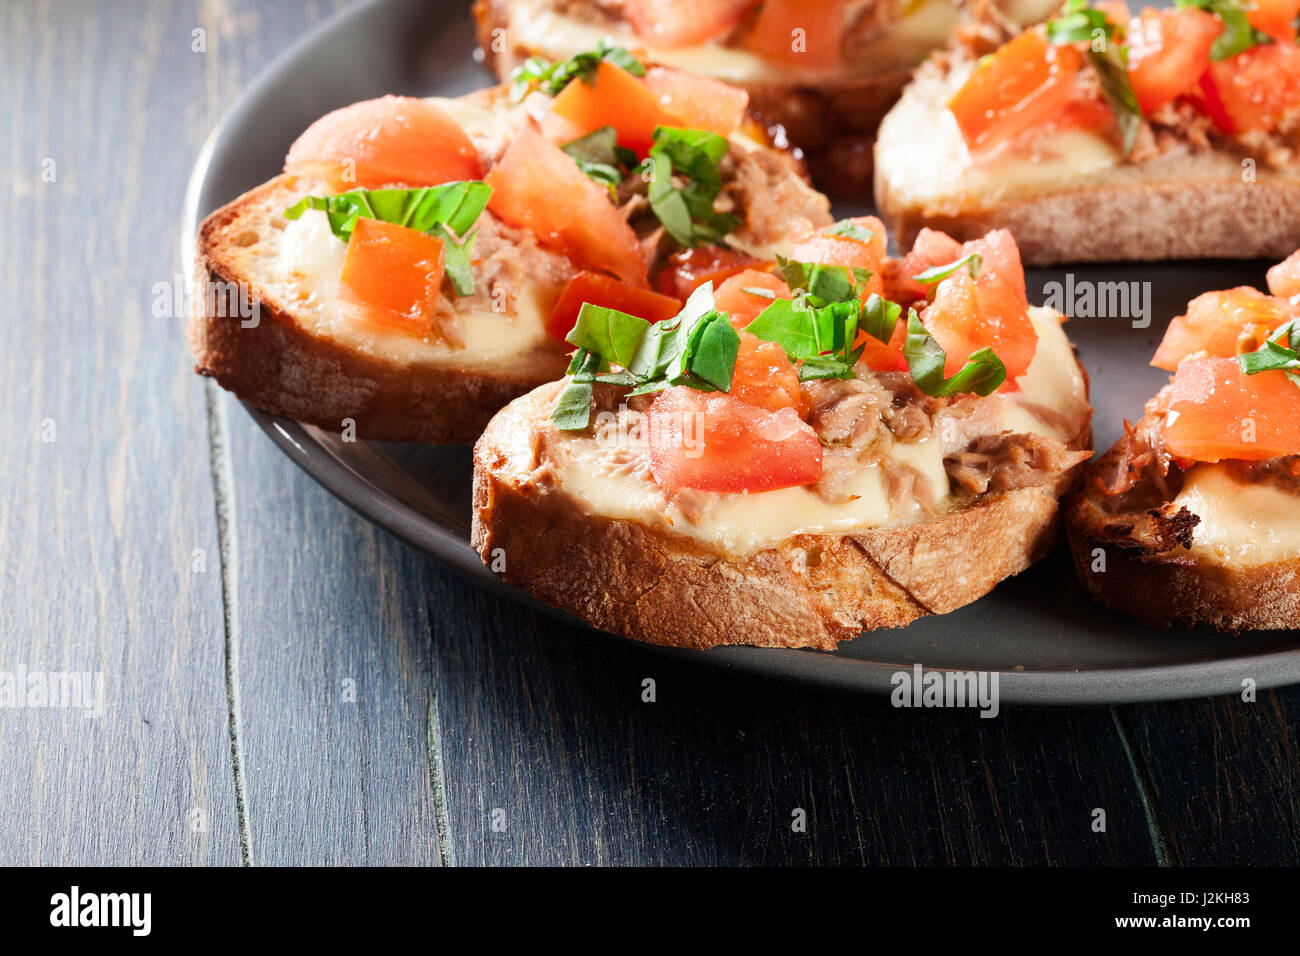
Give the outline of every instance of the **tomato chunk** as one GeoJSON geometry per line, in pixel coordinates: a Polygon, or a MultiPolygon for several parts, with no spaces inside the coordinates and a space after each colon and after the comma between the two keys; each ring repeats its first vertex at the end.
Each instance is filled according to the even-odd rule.
{"type": "Polygon", "coordinates": [[[845,27],[847,0],[765,0],[748,40],[749,49],[767,58],[810,71],[832,71],[839,64],[845,27]]]}
{"type": "Polygon", "coordinates": [[[715,309],[728,313],[732,325],[739,329],[749,324],[777,298],[789,299],[792,295],[787,285],[782,279],[770,272],[748,269],[728,278],[715,290],[714,299],[715,309]],[[763,289],[772,293],[772,297],[750,293],[746,289],[763,289]]]}
{"type": "Polygon", "coordinates": [[[698,287],[708,281],[712,281],[716,290],[726,278],[748,269],[761,266],[762,261],[748,254],[720,246],[701,246],[679,250],[671,254],[664,269],[659,274],[657,283],[661,292],[684,300],[698,287]]]}
{"type": "Polygon", "coordinates": [[[1281,371],[1269,371],[1251,375],[1243,374],[1235,358],[1188,359],[1179,366],[1174,382],[1164,436],[1165,445],[1176,458],[1205,462],[1233,459],[1253,461],[1300,453],[1300,389],[1281,371]]]}
{"type": "Polygon", "coordinates": [[[644,82],[664,111],[675,118],[674,125],[707,130],[726,137],[735,131],[744,117],[750,95],[744,90],[711,78],[679,70],[655,67],[647,72],[644,82]]]}
{"type": "Polygon", "coordinates": [[[960,243],[940,231],[924,228],[918,234],[912,249],[902,260],[899,278],[893,283],[902,300],[928,297],[933,287],[914,282],[910,278],[930,268],[947,265],[973,253],[981,257],[977,272],[980,286],[987,287],[1001,285],[1014,295],[1023,312],[1028,306],[1023,265],[1013,236],[1006,230],[993,230],[980,239],[960,243]]]}
{"type": "Polygon", "coordinates": [[[1200,77],[1210,65],[1210,48],[1224,27],[1220,18],[1207,11],[1192,7],[1171,9],[1146,9],[1130,23],[1128,28],[1129,74],[1133,89],[1142,110],[1147,113],[1182,95],[1194,94],[1198,89],[1200,77]]]}
{"type": "Polygon", "coordinates": [[[375,325],[422,335],[428,334],[433,328],[433,312],[444,273],[444,246],[439,238],[398,225],[368,218],[357,219],[349,240],[340,278],[339,295],[352,313],[375,325]]]}
{"type": "Polygon", "coordinates": [[[1274,129],[1286,113],[1300,105],[1300,47],[1289,44],[1274,43],[1254,47],[1225,60],[1209,65],[1207,99],[1215,99],[1222,113],[1221,128],[1230,133],[1274,129]]]}
{"type": "Polygon", "coordinates": [[[690,3],[684,3],[679,0],[625,0],[624,13],[637,35],[649,43],[669,47],[697,45],[735,27],[757,0],[694,0],[690,3]]]}
{"type": "Polygon", "coordinates": [[[611,202],[605,189],[588,178],[571,158],[535,131],[522,128],[484,180],[493,190],[488,209],[510,224],[531,231],[541,243],[559,249],[581,266],[609,272],[627,282],[643,287],[647,285],[648,266],[634,231],[611,202]]]}
{"type": "Polygon", "coordinates": [[[547,332],[562,341],[574,327],[582,306],[587,303],[613,309],[642,318],[653,323],[673,318],[680,312],[682,304],[679,300],[647,289],[634,286],[602,274],[590,272],[580,272],[569,281],[553,309],[546,325],[547,332]]]}
{"type": "Polygon", "coordinates": [[[671,494],[685,488],[728,493],[764,491],[807,484],[819,479],[822,468],[822,448],[814,430],[789,406],[774,412],[748,404],[729,394],[705,393],[681,385],[663,391],[646,411],[645,433],[651,471],[655,482],[671,494]]]}
{"type": "Polygon", "coordinates": [[[874,216],[851,218],[837,225],[850,224],[870,233],[869,237],[862,239],[829,231],[830,227],[795,237],[789,257],[800,262],[843,266],[850,269],[863,268],[870,270],[872,275],[861,292],[864,299],[871,294],[883,292],[882,268],[886,258],[886,232],[883,223],[874,216]]]}
{"type": "Polygon", "coordinates": [[[1255,0],[1247,6],[1246,13],[1248,22],[1280,43],[1295,43],[1297,38],[1296,21],[1300,13],[1300,0],[1255,0]]]}
{"type": "Polygon", "coordinates": [[[865,332],[861,333],[856,345],[862,346],[861,361],[874,371],[906,371],[908,367],[904,353],[907,331],[905,313],[896,324],[889,342],[882,342],[865,332]]]}
{"type": "Polygon", "coordinates": [[[1269,269],[1266,277],[1269,290],[1273,295],[1286,298],[1290,298],[1300,295],[1300,250],[1291,255],[1285,260],[1269,269]]]}
{"type": "Polygon", "coordinates": [[[1009,141],[1029,129],[1047,124],[1064,109],[1074,95],[1075,78],[1081,65],[1081,54],[1074,47],[1049,45],[1039,33],[1031,30],[1021,34],[979,63],[966,82],[950,99],[948,105],[971,151],[983,150],[1009,141]]]}
{"type": "Polygon", "coordinates": [[[1153,366],[1175,372],[1187,355],[1202,351],[1216,357],[1233,357],[1240,351],[1239,342],[1247,343],[1246,351],[1253,351],[1271,331],[1287,319],[1288,303],[1250,287],[1243,286],[1228,290],[1205,293],[1189,302],[1186,314],[1175,317],[1171,322],[1151,362],[1153,366]]]}
{"type": "Polygon", "coordinates": [[[429,186],[455,181],[481,179],[483,170],[478,154],[466,133],[448,113],[424,100],[408,97],[387,96],[350,105],[325,115],[310,126],[291,146],[285,162],[285,172],[325,180],[334,192],[394,185],[429,186]]]}
{"type": "Polygon", "coordinates": [[[783,348],[777,343],[760,339],[748,333],[740,332],[741,341],[729,392],[731,396],[753,406],[775,412],[785,408],[792,408],[802,416],[804,411],[804,405],[799,386],[797,369],[789,360],[783,348]]]}
{"type": "Polygon", "coordinates": [[[597,68],[594,84],[590,85],[582,79],[572,80],[555,98],[551,106],[554,113],[570,121],[585,134],[606,126],[614,126],[619,144],[640,153],[646,152],[653,143],[654,129],[661,125],[677,125],[674,116],[661,106],[658,97],[642,80],[608,61],[602,61],[597,68]]]}
{"type": "Polygon", "coordinates": [[[1019,390],[1015,379],[1027,371],[1037,348],[1037,334],[1016,291],[997,277],[972,279],[967,269],[961,269],[939,282],[933,303],[921,313],[923,324],[946,353],[945,375],[950,377],[962,368],[971,353],[983,347],[990,347],[1007,368],[1007,379],[1000,389],[1008,391],[1019,390]]]}

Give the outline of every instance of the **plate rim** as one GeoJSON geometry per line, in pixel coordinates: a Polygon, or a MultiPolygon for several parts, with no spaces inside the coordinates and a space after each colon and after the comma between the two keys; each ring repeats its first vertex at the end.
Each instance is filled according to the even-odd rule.
{"type": "MultiPolygon", "coordinates": [[[[504,582],[489,572],[468,543],[429,517],[395,499],[338,460],[298,422],[274,416],[239,399],[245,410],[276,447],[316,482],[359,515],[468,580],[494,594],[629,645],[724,670],[796,682],[844,693],[887,695],[894,689],[893,675],[899,672],[899,663],[839,657],[809,649],[766,648],[735,645],[701,651],[652,645],[598,630],[504,582]]],[[[1243,679],[1252,678],[1259,690],[1300,683],[1300,648],[1233,657],[1128,667],[998,670],[999,704],[1066,706],[1110,705],[1226,695],[1241,692],[1243,679]]],[[[222,114],[200,148],[188,180],[182,210],[180,245],[182,269],[193,263],[195,237],[204,212],[199,209],[201,194],[227,130],[250,102],[266,93],[282,70],[316,44],[321,37],[390,0],[362,0],[326,17],[270,60],[222,114]]],[[[919,662],[927,671],[960,672],[959,668],[932,666],[919,662]]]]}

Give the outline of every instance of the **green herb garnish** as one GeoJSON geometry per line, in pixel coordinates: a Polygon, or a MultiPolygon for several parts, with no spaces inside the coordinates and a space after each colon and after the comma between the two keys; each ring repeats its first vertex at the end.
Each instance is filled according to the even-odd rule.
{"type": "Polygon", "coordinates": [[[873,231],[850,220],[844,220],[825,230],[826,234],[844,237],[863,242],[869,241],[874,235],[873,231]]]}
{"type": "Polygon", "coordinates": [[[964,266],[968,266],[971,278],[976,278],[982,263],[982,255],[977,252],[972,252],[948,264],[933,266],[914,276],[910,276],[910,280],[925,284],[934,284],[954,273],[964,266]]]}
{"type": "Polygon", "coordinates": [[[1237,0],[1174,0],[1177,7],[1193,7],[1218,15],[1224,24],[1224,29],[1211,45],[1210,56],[1212,61],[1222,61],[1255,46],[1273,43],[1273,38],[1254,27],[1247,18],[1248,5],[1237,0]]]}
{"type": "Polygon", "coordinates": [[[947,354],[924,327],[914,309],[909,309],[907,321],[907,334],[904,353],[913,381],[925,394],[936,397],[945,397],[964,392],[972,392],[982,397],[992,394],[1006,379],[1006,369],[1003,363],[989,347],[982,348],[972,353],[963,367],[952,378],[944,378],[947,354]]]}
{"type": "Polygon", "coordinates": [[[473,295],[475,287],[470,258],[475,235],[474,226],[491,194],[491,187],[479,181],[464,181],[416,189],[356,190],[329,197],[307,196],[284,211],[286,218],[296,220],[308,209],[325,211],[333,235],[345,241],[350,239],[356,220],[363,217],[392,223],[437,236],[443,241],[446,276],[459,296],[473,295]]]}
{"type": "Polygon", "coordinates": [[[731,214],[715,211],[714,202],[721,188],[720,161],[730,148],[726,138],[708,131],[661,126],[655,129],[654,142],[641,168],[649,177],[648,198],[653,211],[667,232],[681,245],[694,248],[703,243],[722,245],[723,236],[739,227],[742,219],[731,214]],[[674,180],[685,180],[685,185],[678,187],[674,180]]]}
{"type": "Polygon", "coordinates": [[[1255,352],[1243,353],[1237,356],[1239,366],[1244,375],[1253,375],[1265,371],[1280,370],[1285,372],[1290,380],[1300,387],[1300,324],[1300,320],[1293,319],[1276,328],[1255,352]]]}
{"type": "Polygon", "coordinates": [[[654,324],[638,317],[588,303],[584,304],[566,340],[577,348],[567,371],[573,378],[561,396],[551,417],[561,430],[583,430],[589,426],[593,386],[597,382],[632,387],[631,395],[649,394],[679,384],[705,391],[729,391],[739,346],[739,337],[726,315],[713,309],[712,283],[706,283],[691,294],[677,318],[654,324]]]}
{"type": "Polygon", "coordinates": [[[796,296],[805,295],[810,299],[812,305],[817,306],[852,300],[859,298],[864,284],[871,278],[873,272],[864,268],[801,262],[777,256],[778,266],[787,285],[796,296]]]}
{"type": "Polygon", "coordinates": [[[561,149],[572,158],[589,178],[608,187],[613,194],[626,175],[627,171],[637,166],[635,153],[617,145],[617,130],[612,126],[605,126],[563,145],[561,149]]]}
{"type": "Polygon", "coordinates": [[[554,64],[540,57],[530,57],[512,72],[509,79],[512,85],[512,99],[520,101],[534,86],[553,98],[575,79],[580,79],[589,85],[594,85],[598,66],[603,61],[607,61],[639,77],[645,75],[647,68],[626,49],[613,45],[606,39],[601,39],[595,50],[582,52],[554,64]]]}

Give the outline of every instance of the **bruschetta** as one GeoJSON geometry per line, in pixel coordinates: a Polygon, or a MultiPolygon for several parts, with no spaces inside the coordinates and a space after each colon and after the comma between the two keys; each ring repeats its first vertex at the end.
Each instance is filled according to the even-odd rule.
{"type": "Polygon", "coordinates": [[[882,124],[876,147],[875,198],[883,217],[905,242],[925,225],[967,238],[997,227],[1013,231],[1027,263],[1215,257],[1284,257],[1300,243],[1300,59],[1295,23],[1300,0],[1181,0],[1174,8],[1145,8],[1135,17],[1117,0],[1087,6],[1083,0],[1069,0],[1059,18],[1017,34],[995,49],[970,41],[931,57],[882,124]]]}
{"type": "Polygon", "coordinates": [[[199,287],[216,293],[194,297],[189,338],[199,372],[270,412],[365,438],[438,442],[471,442],[501,405],[564,372],[575,298],[659,316],[675,315],[682,303],[678,286],[697,275],[724,275],[780,253],[791,223],[806,218],[829,223],[829,202],[809,186],[796,159],[770,145],[744,116],[744,93],[718,99],[712,83],[673,72],[677,93],[669,110],[646,83],[645,68],[624,50],[605,46],[558,65],[544,83],[499,87],[450,100],[386,96],[331,112],[307,129],[289,149],[283,173],[211,214],[198,233],[196,270],[199,287]]]}
{"type": "MultiPolygon", "coordinates": [[[[488,62],[504,81],[517,70],[526,73],[550,61],[562,60],[608,36],[652,63],[705,75],[748,90],[753,115],[804,151],[819,187],[842,195],[863,196],[871,190],[871,145],[878,122],[899,95],[913,68],[935,49],[945,45],[955,30],[974,27],[970,8],[989,8],[986,17],[1021,25],[1042,21],[1057,8],[1057,0],[694,0],[477,0],[474,9],[481,47],[488,62]]],[[[665,81],[660,93],[671,99],[673,87],[665,81]]]]}
{"type": "Polygon", "coordinates": [[[646,642],[696,648],[733,644],[831,649],[865,629],[897,626],[965,605],[1042,556],[1056,538],[1058,502],[1091,452],[1087,378],[1075,358],[1058,313],[1028,305],[1016,243],[1003,231],[964,244],[927,230],[903,259],[887,259],[885,228],[873,217],[817,228],[804,223],[777,264],[697,286],[675,318],[657,321],[585,303],[565,338],[574,349],[567,376],[513,401],[494,418],[475,447],[472,540],[487,566],[542,600],[603,629],[646,642]]]}
{"type": "Polygon", "coordinates": [[[1092,466],[1066,510],[1069,538],[1081,582],[1099,602],[1156,626],[1204,623],[1226,632],[1300,626],[1300,252],[1268,271],[1269,296],[1249,286],[1207,293],[1190,302],[1186,313],[1173,319],[1151,363],[1174,374],[1171,382],[1145,405],[1144,415],[1092,466]]]}

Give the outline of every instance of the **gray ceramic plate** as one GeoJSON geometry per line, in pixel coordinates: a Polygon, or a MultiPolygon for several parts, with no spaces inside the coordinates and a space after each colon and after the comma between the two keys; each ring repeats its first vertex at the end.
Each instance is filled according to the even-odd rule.
{"type": "MultiPolygon", "coordinates": [[[[1246,677],[1264,686],[1300,681],[1300,633],[1292,631],[1226,637],[1204,629],[1155,631],[1092,605],[1075,582],[1068,558],[1061,551],[964,610],[895,630],[865,634],[832,654],[742,647],[675,653],[700,662],[847,689],[888,693],[892,674],[920,661],[926,668],[999,671],[1002,700],[1042,703],[1099,703],[1198,696],[1239,691],[1246,677]]],[[[409,0],[378,0],[347,10],[317,28],[272,64],[214,131],[197,162],[187,200],[185,235],[192,237],[200,217],[277,172],[291,140],[313,120],[332,108],[385,93],[456,95],[488,84],[491,78],[473,59],[474,35],[464,4],[409,0]]],[[[340,442],[335,435],[248,409],[286,455],[362,515],[506,598],[534,603],[487,572],[468,545],[470,463],[468,449],[340,442]]],[[[1151,325],[1137,330],[1128,319],[1074,318],[1068,327],[1091,376],[1098,447],[1114,441],[1123,416],[1137,417],[1143,402],[1162,383],[1162,374],[1145,365],[1167,321],[1199,292],[1261,282],[1266,263],[1199,262],[1073,269],[1075,284],[1099,279],[1149,283],[1151,325]]],[[[1051,281],[1065,282],[1067,270],[1038,270],[1029,276],[1031,300],[1051,281]]]]}

